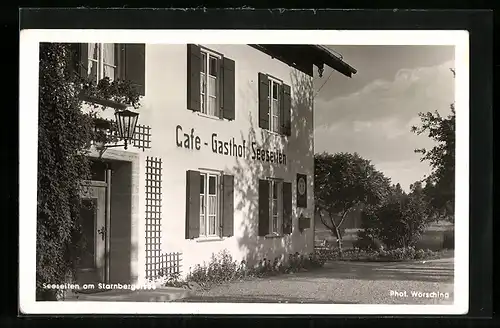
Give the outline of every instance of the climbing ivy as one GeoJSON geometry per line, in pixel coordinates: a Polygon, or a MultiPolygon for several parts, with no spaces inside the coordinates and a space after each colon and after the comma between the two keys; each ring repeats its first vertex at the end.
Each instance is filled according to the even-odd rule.
{"type": "Polygon", "coordinates": [[[89,146],[93,140],[102,140],[108,143],[110,137],[95,129],[95,123],[99,110],[109,107],[89,100],[86,96],[105,101],[125,103],[138,109],[140,97],[129,81],[111,81],[107,79],[94,83],[76,73],[71,44],[43,43],[40,47],[39,82],[38,149],[37,205],[36,276],[37,300],[57,299],[57,290],[43,288],[45,284],[70,282],[74,280],[76,264],[82,244],[81,232],[78,218],[81,205],[80,195],[84,185],[84,181],[90,178],[89,146]],[[86,111],[81,110],[84,103],[91,104],[91,110],[86,111]]]}

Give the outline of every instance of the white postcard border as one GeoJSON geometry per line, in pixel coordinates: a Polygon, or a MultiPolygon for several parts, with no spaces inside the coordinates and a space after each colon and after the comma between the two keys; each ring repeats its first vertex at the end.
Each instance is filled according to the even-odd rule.
{"type": "Polygon", "coordinates": [[[469,292],[469,92],[469,36],[467,31],[423,31],[407,30],[401,31],[289,30],[87,30],[23,30],[20,34],[20,107],[19,208],[19,300],[20,312],[28,314],[105,314],[109,313],[130,314],[294,314],[310,315],[317,314],[426,314],[464,314],[468,312],[469,292]],[[252,44],[275,43],[353,45],[455,45],[456,81],[455,96],[456,120],[456,174],[455,237],[455,256],[454,305],[448,305],[310,304],[257,304],[235,303],[160,303],[138,302],[35,302],[36,239],[38,108],[39,42],[91,42],[167,43],[176,44],[194,43],[215,44],[252,44]]]}

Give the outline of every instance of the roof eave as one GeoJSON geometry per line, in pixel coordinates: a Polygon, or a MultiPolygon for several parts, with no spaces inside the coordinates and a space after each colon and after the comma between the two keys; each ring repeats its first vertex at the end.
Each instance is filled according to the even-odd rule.
{"type": "Polygon", "coordinates": [[[326,65],[338,71],[351,79],[352,75],[357,73],[357,70],[348,64],[338,57],[332,52],[325,47],[318,45],[311,45],[311,46],[316,54],[314,57],[314,64],[319,67],[326,65]]]}

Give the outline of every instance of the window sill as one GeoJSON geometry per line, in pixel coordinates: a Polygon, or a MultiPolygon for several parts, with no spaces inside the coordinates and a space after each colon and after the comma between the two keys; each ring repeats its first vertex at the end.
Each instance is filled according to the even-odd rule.
{"type": "Polygon", "coordinates": [[[121,103],[113,101],[85,95],[81,94],[83,95],[80,95],[80,99],[84,101],[100,105],[112,108],[119,110],[124,110],[129,106],[126,104],[121,103]]]}
{"type": "Polygon", "coordinates": [[[266,239],[273,239],[282,238],[285,236],[281,234],[269,234],[263,237],[266,239]]]}
{"type": "Polygon", "coordinates": [[[284,134],[277,132],[275,132],[271,130],[264,128],[260,128],[263,130],[269,135],[281,138],[284,139],[282,138],[287,138],[288,136],[284,134]]]}
{"type": "Polygon", "coordinates": [[[223,121],[224,119],[219,117],[206,114],[199,112],[195,112],[198,116],[214,120],[219,121],[223,121]]]}
{"type": "Polygon", "coordinates": [[[196,239],[195,238],[196,242],[202,242],[200,243],[207,242],[213,242],[218,241],[222,241],[225,239],[222,237],[200,237],[196,239]]]}

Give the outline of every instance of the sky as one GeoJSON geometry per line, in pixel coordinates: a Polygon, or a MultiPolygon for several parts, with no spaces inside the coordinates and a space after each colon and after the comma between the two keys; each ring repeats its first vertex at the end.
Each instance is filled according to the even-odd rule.
{"type": "Polygon", "coordinates": [[[411,126],[419,123],[418,113],[437,110],[444,116],[450,112],[450,105],[454,100],[454,79],[450,68],[454,68],[454,46],[395,46],[329,45],[328,47],[342,55],[342,59],[358,71],[351,79],[326,66],[322,78],[315,71],[314,86],[316,92],[314,120],[315,130],[315,152],[356,152],[364,158],[368,159],[394,183],[399,183],[404,190],[408,191],[410,184],[430,173],[429,163],[420,161],[421,155],[413,152],[417,148],[430,148],[435,144],[425,135],[418,136],[410,131],[411,126]]]}

